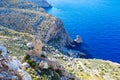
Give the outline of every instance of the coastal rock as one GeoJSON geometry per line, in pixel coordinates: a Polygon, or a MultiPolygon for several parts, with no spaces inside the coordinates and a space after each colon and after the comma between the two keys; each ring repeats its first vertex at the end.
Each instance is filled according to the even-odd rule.
{"type": "Polygon", "coordinates": [[[74,38],[74,42],[76,42],[78,44],[82,43],[82,40],[80,36],[78,35],[77,35],[75,40],[74,38]]]}
{"type": "Polygon", "coordinates": [[[5,47],[0,45],[0,49],[1,47],[0,51],[2,51],[0,53],[1,53],[3,57],[0,58],[0,79],[5,80],[32,80],[29,74],[23,70],[22,71],[22,67],[21,69],[22,65],[21,62],[16,58],[18,57],[14,57],[6,56],[7,54],[6,50],[7,51],[5,47]],[[5,56],[7,57],[4,57],[5,56]]]}
{"type": "Polygon", "coordinates": [[[49,44],[53,46],[53,45],[57,47],[59,45],[58,49],[61,46],[65,46],[70,44],[70,43],[74,41],[69,37],[68,33],[65,31],[63,23],[60,19],[54,17],[46,13],[39,12],[35,11],[28,10],[14,9],[0,8],[0,12],[4,12],[4,14],[0,13],[0,24],[8,28],[12,29],[16,31],[23,32],[32,33],[30,34],[35,34],[44,42],[49,44]],[[42,20],[39,20],[41,16],[45,19],[42,20]],[[36,25],[34,28],[34,24],[36,25]],[[38,23],[37,25],[35,24],[38,23]]]}
{"type": "MultiPolygon", "coordinates": [[[[45,42],[47,42],[49,44],[53,45],[57,47],[59,44],[59,48],[61,46],[65,46],[70,44],[72,41],[72,40],[69,36],[67,32],[65,31],[63,23],[60,19],[53,17],[52,20],[54,20],[50,23],[51,25],[49,27],[47,33],[46,31],[45,42]]],[[[46,22],[45,24],[47,24],[46,22]]],[[[42,23],[42,25],[43,25],[43,24],[42,23]]]]}
{"type": "MultiPolygon", "coordinates": [[[[65,30],[64,27],[63,22],[58,18],[52,16],[46,13],[45,13],[38,11],[33,11],[28,8],[24,9],[23,7],[22,9],[18,7],[16,8],[14,8],[15,5],[16,7],[16,3],[18,3],[18,1],[15,3],[11,1],[10,2],[6,0],[5,1],[1,1],[0,4],[6,3],[12,5],[13,7],[8,9],[9,8],[4,6],[6,5],[2,5],[0,8],[0,25],[1,25],[10,29],[12,29],[19,32],[24,32],[37,35],[42,42],[42,43],[46,43],[59,49],[64,46],[66,46],[71,45],[71,44],[73,41],[65,30]]],[[[37,2],[38,4],[39,1],[46,2],[46,0],[40,0],[33,1],[33,0],[29,2],[35,2],[33,3],[37,2]]],[[[28,49],[32,49],[33,43],[32,45],[28,44],[27,46],[31,47],[28,49]]]]}

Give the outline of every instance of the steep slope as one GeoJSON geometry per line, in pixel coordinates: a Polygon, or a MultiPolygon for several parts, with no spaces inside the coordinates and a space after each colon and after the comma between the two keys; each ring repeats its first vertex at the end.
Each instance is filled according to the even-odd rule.
{"type": "MultiPolygon", "coordinates": [[[[69,73],[62,65],[61,66],[59,62],[57,62],[46,57],[48,57],[48,55],[52,55],[54,52],[53,51],[55,51],[55,49],[46,45],[44,43],[42,47],[44,47],[44,49],[43,48],[41,53],[37,53],[39,50],[38,49],[40,49],[38,46],[42,46],[40,44],[35,47],[38,47],[37,49],[37,52],[34,52],[34,53],[30,53],[34,51],[28,50],[28,46],[25,45],[28,43],[28,41],[31,41],[32,40],[31,37],[32,35],[30,35],[26,33],[21,33],[21,32],[19,32],[0,26],[0,36],[1,38],[0,38],[0,41],[2,41],[6,47],[8,48],[8,51],[6,50],[6,48],[4,47],[2,48],[0,47],[0,52],[2,51],[2,54],[0,53],[3,56],[4,55],[4,57],[7,57],[7,58],[5,58],[5,59],[10,61],[10,64],[8,63],[6,65],[8,64],[11,65],[11,63],[13,64],[14,61],[14,67],[16,67],[19,64],[19,65],[22,65],[22,69],[23,69],[29,73],[28,75],[30,74],[30,76],[32,77],[33,80],[47,80],[47,79],[50,79],[50,80],[56,80],[57,79],[57,80],[66,80],[66,79],[69,79],[69,80],[72,79],[72,80],[74,79],[74,80],[81,80],[75,76],[73,74],[69,73]],[[12,58],[11,57],[7,57],[8,56],[8,54],[15,55],[15,56],[18,56],[20,60],[22,61],[22,64],[21,64],[21,62],[19,61],[18,60],[17,57],[14,57],[13,60],[11,60],[12,58]],[[38,55],[41,54],[42,56],[35,56],[34,54],[38,55]],[[45,49],[48,49],[49,50],[49,52],[46,50],[45,49]],[[4,54],[6,54],[7,53],[7,56],[5,56],[4,54]],[[24,51],[25,51],[25,54],[24,51]],[[6,52],[6,53],[3,53],[6,52]],[[15,62],[14,59],[15,59],[15,62]],[[47,54],[45,55],[45,54],[47,54]],[[47,56],[45,57],[45,56],[47,56]],[[17,61],[17,63],[16,62],[17,61]],[[46,47],[45,46],[46,46],[46,47]],[[3,48],[4,48],[4,49],[3,48]],[[5,50],[5,51],[4,51],[5,50]],[[8,53],[7,52],[8,52],[8,53]],[[23,56],[24,55],[24,56],[23,56]],[[10,59],[10,60],[9,59],[10,59]],[[18,62],[19,62],[19,63],[18,62]],[[18,64],[17,63],[18,63],[18,64]],[[32,71],[32,72],[31,72],[32,71]]],[[[12,79],[15,78],[16,80],[26,80],[27,79],[27,80],[31,80],[31,79],[29,79],[29,77],[24,79],[21,79],[21,76],[20,75],[23,75],[23,73],[20,74],[17,73],[20,71],[18,70],[18,72],[16,70],[15,73],[14,73],[15,75],[12,76],[12,73],[8,73],[6,72],[6,75],[3,74],[3,72],[1,71],[1,76],[0,76],[0,79],[7,79],[7,77],[5,78],[6,75],[8,75],[10,79],[12,78],[12,79]],[[15,76],[18,76],[18,77],[15,77],[15,76]],[[2,76],[2,78],[1,77],[2,76]]],[[[3,60],[3,58],[0,59],[2,60],[2,63],[6,61],[3,60]]],[[[12,65],[10,68],[13,67],[12,65]]],[[[4,68],[1,68],[3,70],[4,68]]],[[[58,54],[57,52],[56,54],[58,54]]],[[[38,42],[39,43],[39,42],[38,42]]],[[[21,68],[21,67],[20,68],[21,68]]],[[[24,78],[24,77],[23,78],[24,78]]]]}
{"type": "Polygon", "coordinates": [[[27,32],[33,34],[37,34],[43,42],[48,43],[52,43],[56,42],[56,44],[59,44],[61,46],[65,46],[67,44],[71,44],[69,43],[73,40],[70,39],[63,26],[63,24],[61,20],[45,13],[44,13],[37,11],[31,11],[27,9],[16,9],[12,8],[10,9],[4,8],[0,8],[0,24],[8,28],[18,31],[27,32]]]}
{"type": "Polygon", "coordinates": [[[8,49],[8,53],[11,55],[18,56],[20,56],[24,54],[24,50],[26,50],[26,44],[31,41],[32,41],[32,35],[28,34],[29,33],[18,32],[11,29],[9,29],[0,25],[0,43],[4,43],[2,44],[8,49]]]}
{"type": "MultiPolygon", "coordinates": [[[[43,5],[39,5],[42,4],[37,2],[42,1],[44,2],[46,0],[36,0],[34,1],[32,0],[29,2],[25,0],[24,1],[20,0],[0,0],[0,43],[4,43],[3,44],[8,50],[8,54],[16,56],[18,56],[19,58],[22,62],[24,67],[22,67],[23,69],[29,73],[33,80],[39,80],[43,79],[45,80],[49,79],[54,80],[67,80],[65,79],[72,80],[79,80],[80,77],[83,80],[119,80],[120,78],[120,65],[118,64],[107,61],[86,59],[80,59],[72,58],[73,56],[77,57],[75,53],[80,52],[75,50],[70,50],[64,47],[71,45],[70,46],[70,47],[74,47],[73,41],[69,36],[66,31],[65,32],[64,26],[61,20],[46,13],[41,11],[38,8],[43,5]],[[33,49],[36,47],[33,47],[33,43],[31,49],[28,45],[34,42],[33,41],[34,36],[35,34],[40,42],[36,42],[41,44],[36,45],[39,46],[37,49],[33,49]],[[64,53],[59,50],[64,50],[66,54],[72,55],[70,56],[72,57],[68,57],[62,54],[64,53]],[[39,7],[35,4],[38,3],[39,7]]],[[[14,59],[9,57],[5,58],[5,61],[3,59],[3,57],[0,57],[0,61],[3,60],[3,62],[9,60],[8,62],[11,63],[12,60],[17,59],[16,57],[14,59]]],[[[17,74],[13,72],[15,77],[19,78],[18,74],[17,74]]],[[[8,74],[11,78],[12,77],[10,73],[9,75],[6,70],[7,76],[8,74]]],[[[5,69],[3,66],[1,69],[5,69]]],[[[46,3],[43,4],[46,6],[46,3]]],[[[9,67],[11,68],[12,67],[13,69],[13,66],[9,67]]]]}
{"type": "Polygon", "coordinates": [[[22,69],[22,65],[20,61],[15,57],[14,58],[9,56],[8,56],[6,48],[4,47],[0,44],[0,80],[32,80],[31,76],[26,72],[22,69]]]}
{"type": "MultiPolygon", "coordinates": [[[[108,61],[99,60],[95,59],[76,59],[69,57],[65,56],[58,50],[51,46],[49,46],[46,44],[45,43],[42,47],[42,54],[43,54],[47,57],[46,60],[42,58],[39,59],[39,57],[35,57],[31,55],[30,54],[31,58],[29,58],[27,57],[25,62],[28,62],[29,64],[29,60],[35,60],[36,65],[37,64],[36,60],[41,60],[41,62],[39,63],[43,64],[47,62],[50,66],[50,63],[52,63],[52,68],[48,68],[47,70],[40,69],[36,69],[42,71],[42,75],[41,77],[46,80],[48,79],[48,75],[51,75],[50,71],[56,74],[56,71],[61,75],[61,71],[60,74],[59,71],[53,69],[57,66],[54,65],[59,65],[64,67],[60,67],[56,68],[61,70],[60,71],[64,69],[67,71],[72,73],[78,77],[79,77],[83,80],[104,80],[108,79],[111,80],[118,80],[120,79],[119,75],[120,73],[120,66],[119,64],[108,61]],[[46,72],[48,73],[45,73],[46,72]]],[[[13,55],[17,55],[22,56],[19,58],[23,58],[24,50],[28,50],[27,46],[26,45],[27,43],[32,41],[32,35],[30,35],[27,33],[16,32],[16,31],[0,26],[0,41],[2,41],[7,48],[9,53],[9,54],[13,55]]],[[[30,74],[32,78],[39,78],[39,76],[34,74],[39,73],[32,67],[28,67],[30,68],[24,69],[25,70],[30,74]],[[32,74],[31,72],[32,70],[32,74]]],[[[57,77],[58,79],[58,76],[54,77],[56,78],[57,77]]],[[[24,57],[26,57],[25,55],[24,57]]],[[[63,78],[62,76],[61,78],[63,78]]],[[[60,80],[60,77],[59,78],[60,80]]]]}
{"type": "Polygon", "coordinates": [[[45,8],[51,8],[52,6],[45,0],[35,0],[37,1],[33,0],[35,1],[29,0],[0,0],[0,7],[13,8],[20,8],[29,9],[42,8],[40,7],[45,8]],[[39,6],[38,7],[38,5],[39,5],[39,6]]]}
{"type": "MultiPolygon", "coordinates": [[[[95,59],[83,59],[71,58],[67,57],[63,58],[62,56],[58,56],[60,57],[55,57],[55,60],[59,61],[68,71],[72,73],[78,77],[79,77],[83,80],[120,80],[120,64],[111,62],[112,61],[107,61],[95,59]]],[[[53,56],[52,58],[54,59],[53,56]]]]}

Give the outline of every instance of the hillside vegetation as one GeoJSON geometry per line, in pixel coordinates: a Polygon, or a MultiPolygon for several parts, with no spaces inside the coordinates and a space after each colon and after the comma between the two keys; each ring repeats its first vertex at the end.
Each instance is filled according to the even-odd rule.
{"type": "MultiPolygon", "coordinates": [[[[21,61],[22,69],[20,69],[26,71],[27,72],[30,80],[120,80],[120,64],[115,63],[113,62],[95,59],[91,59],[73,58],[75,56],[73,56],[68,53],[72,53],[74,55],[78,55],[77,52],[81,55],[81,52],[74,50],[69,49],[66,47],[73,47],[75,46],[73,42],[74,42],[70,37],[66,31],[65,31],[63,22],[60,19],[48,14],[45,12],[45,8],[51,7],[52,6],[47,3],[46,4],[46,0],[28,0],[0,0],[0,47],[2,46],[1,45],[6,47],[7,49],[6,53],[11,56],[16,60],[18,59],[21,61]],[[39,5],[36,3],[40,1],[39,5]],[[65,54],[69,54],[70,55],[65,55],[65,54]]],[[[3,58],[9,62],[8,58],[10,57],[4,58],[3,54],[1,53],[4,49],[0,48],[0,60],[2,63],[3,58]]],[[[0,66],[0,80],[2,79],[1,74],[3,78],[4,75],[5,77],[4,72],[2,73],[1,69],[4,69],[4,66],[0,66]]],[[[14,73],[14,75],[19,77],[22,78],[20,76],[14,73]]],[[[12,68],[7,64],[5,65],[9,68],[12,68]]],[[[18,73],[19,71],[14,70],[18,73]]],[[[7,72],[6,70],[6,74],[8,74],[7,72]]],[[[25,80],[27,79],[22,79],[25,80]]]]}

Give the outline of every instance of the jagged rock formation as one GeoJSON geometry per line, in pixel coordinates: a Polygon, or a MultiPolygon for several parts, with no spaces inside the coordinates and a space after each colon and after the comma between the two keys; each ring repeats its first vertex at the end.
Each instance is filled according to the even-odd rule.
{"type": "MultiPolygon", "coordinates": [[[[3,7],[6,5],[2,5],[0,8],[0,23],[1,25],[10,29],[12,29],[16,31],[23,32],[24,32],[37,35],[43,43],[46,43],[55,47],[59,49],[60,50],[65,53],[64,48],[62,51],[61,48],[62,47],[67,48],[65,47],[71,45],[72,42],[73,44],[73,41],[69,36],[67,32],[65,31],[64,26],[61,20],[50,15],[49,14],[38,11],[31,10],[26,8],[25,9],[20,7],[21,8],[17,7],[18,8],[10,7],[11,8],[5,7],[7,8],[3,7]]],[[[8,3],[6,3],[10,5],[17,6],[15,5],[17,2],[13,4],[13,2],[11,1],[8,3]]],[[[7,2],[6,0],[5,1],[1,1],[0,3],[2,4],[3,2],[7,2]]],[[[66,51],[69,52],[69,51],[70,50],[66,51]]],[[[77,53],[78,55],[80,54],[78,53],[77,53]]],[[[27,5],[27,2],[26,3],[27,5]]]]}
{"type": "MultiPolygon", "coordinates": [[[[42,54],[43,54],[48,57],[47,59],[51,60],[49,61],[57,62],[55,65],[60,63],[67,71],[72,73],[76,76],[79,77],[83,80],[94,80],[92,79],[99,80],[104,80],[108,79],[119,80],[120,78],[119,76],[120,72],[120,65],[111,62],[99,60],[94,59],[89,60],[85,59],[75,59],[71,57],[64,56],[61,52],[53,47],[46,44],[44,44],[42,50],[42,54]]],[[[27,33],[19,32],[12,30],[2,26],[0,26],[0,42],[1,44],[1,40],[7,48],[9,53],[11,54],[11,53],[15,55],[22,56],[24,52],[23,51],[27,49],[27,48],[26,44],[32,40],[31,35],[27,33]]],[[[50,73],[50,76],[53,73],[54,75],[55,73],[54,77],[56,76],[56,71],[52,70],[54,69],[50,69],[44,70],[40,69],[41,75],[42,73],[41,77],[45,79],[49,77],[44,72],[50,73]],[[51,74],[50,72],[52,72],[51,74]]],[[[26,71],[30,73],[33,78],[37,72],[32,68],[25,65],[23,61],[24,66],[23,64],[22,66],[28,67],[26,71]],[[31,70],[32,72],[32,73],[30,72],[31,70]]],[[[62,76],[61,79],[65,80],[64,76],[63,78],[62,76]]],[[[61,78],[57,76],[57,77],[58,78],[60,79],[61,78]]],[[[37,69],[38,71],[40,70],[38,69],[37,69]]],[[[36,62],[36,57],[35,60],[36,62]]],[[[46,62],[45,65],[46,67],[46,62]]],[[[55,68],[54,65],[53,67],[55,68]]]]}
{"type": "Polygon", "coordinates": [[[48,43],[54,45],[65,46],[66,44],[70,44],[72,41],[66,32],[63,26],[63,24],[61,20],[52,16],[49,15],[45,13],[37,12],[36,10],[36,12],[28,10],[14,9],[0,8],[0,24],[11,29],[13,29],[17,31],[19,31],[28,32],[33,34],[33,33],[38,35],[41,40],[46,43],[48,43]],[[43,19],[37,24],[36,24],[39,19],[43,19]],[[35,23],[35,28],[34,26],[35,23]]]}
{"type": "MultiPolygon", "coordinates": [[[[25,56],[23,61],[25,61],[31,65],[31,67],[34,67],[38,72],[39,70],[39,74],[42,74],[42,72],[40,71],[44,70],[48,71],[48,73],[46,75],[51,77],[48,77],[48,79],[52,80],[52,77],[56,77],[55,76],[56,73],[58,77],[55,79],[60,80],[80,80],[80,78],[78,78],[72,74],[67,71],[66,70],[61,64],[60,66],[60,63],[55,61],[49,60],[47,57],[43,56],[42,55],[43,55],[42,52],[40,57],[40,54],[34,51],[36,50],[34,49],[31,51],[32,50],[28,51],[24,51],[26,52],[26,56],[25,56]],[[49,72],[50,71],[50,74],[49,72]]],[[[35,39],[35,43],[37,40],[38,43],[33,44],[35,45],[40,45],[39,40],[38,38],[36,41],[35,39]]],[[[41,51],[40,47],[38,51],[41,51]]],[[[36,46],[34,47],[37,48],[36,46]]],[[[46,78],[45,80],[47,80],[46,78]]]]}
{"type": "Polygon", "coordinates": [[[82,40],[80,36],[78,35],[77,35],[75,40],[74,38],[74,42],[76,42],[78,44],[82,43],[82,40]]]}
{"type": "Polygon", "coordinates": [[[75,44],[78,43],[78,45],[81,41],[80,37],[78,35],[74,41],[70,38],[66,31],[65,32],[64,26],[61,20],[39,10],[39,7],[43,6],[45,8],[44,6],[48,6],[49,5],[43,2],[46,0],[42,0],[36,1],[36,0],[28,2],[27,0],[0,0],[0,42],[1,44],[1,40],[5,46],[5,47],[4,47],[0,45],[0,79],[7,80],[5,79],[26,80],[31,80],[31,78],[34,80],[49,80],[47,79],[54,80],[81,80],[79,79],[86,80],[120,80],[120,65],[115,63],[98,60],[77,59],[71,58],[73,57],[86,55],[76,50],[68,50],[70,49],[65,47],[67,46],[76,47],[75,44]],[[8,54],[13,55],[19,56],[19,58],[22,62],[23,64],[15,57],[9,57],[8,54]],[[38,2],[39,6],[34,3],[41,1],[45,4],[44,5],[39,5],[42,4],[38,2]],[[63,52],[70,56],[70,57],[63,55],[62,51],[63,49],[63,52]],[[33,35],[37,35],[37,39],[33,39],[33,35]],[[23,59],[24,52],[25,53],[26,53],[24,57],[23,59]],[[4,48],[7,47],[8,51],[4,48]],[[24,72],[27,71],[28,73],[24,72]]]}
{"type": "Polygon", "coordinates": [[[8,56],[6,48],[1,45],[0,46],[0,80],[32,80],[31,77],[28,73],[23,70],[22,69],[21,63],[16,57],[12,58],[13,57],[8,56]]]}
{"type": "Polygon", "coordinates": [[[1,25],[10,29],[12,29],[18,31],[27,32],[33,34],[37,34],[39,37],[43,42],[51,44],[56,46],[60,45],[58,46],[65,46],[66,44],[69,45],[72,41],[68,35],[64,28],[64,26],[61,20],[50,15],[46,13],[42,12],[38,10],[36,10],[37,8],[36,3],[40,4],[38,5],[40,6],[47,7],[51,6],[45,1],[47,0],[34,0],[36,1],[30,0],[30,2],[26,0],[27,1],[19,0],[1,0],[0,3],[0,23],[1,25]]]}

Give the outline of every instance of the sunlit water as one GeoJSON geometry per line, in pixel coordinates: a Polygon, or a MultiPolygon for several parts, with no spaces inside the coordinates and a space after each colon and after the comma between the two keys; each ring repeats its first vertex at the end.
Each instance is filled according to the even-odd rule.
{"type": "Polygon", "coordinates": [[[89,46],[85,48],[93,55],[94,58],[109,60],[120,63],[120,0],[48,0],[48,2],[52,4],[53,8],[47,11],[49,13],[63,20],[65,27],[65,28],[68,32],[72,38],[76,38],[75,37],[78,33],[82,38],[84,42],[85,43],[89,46]]]}

